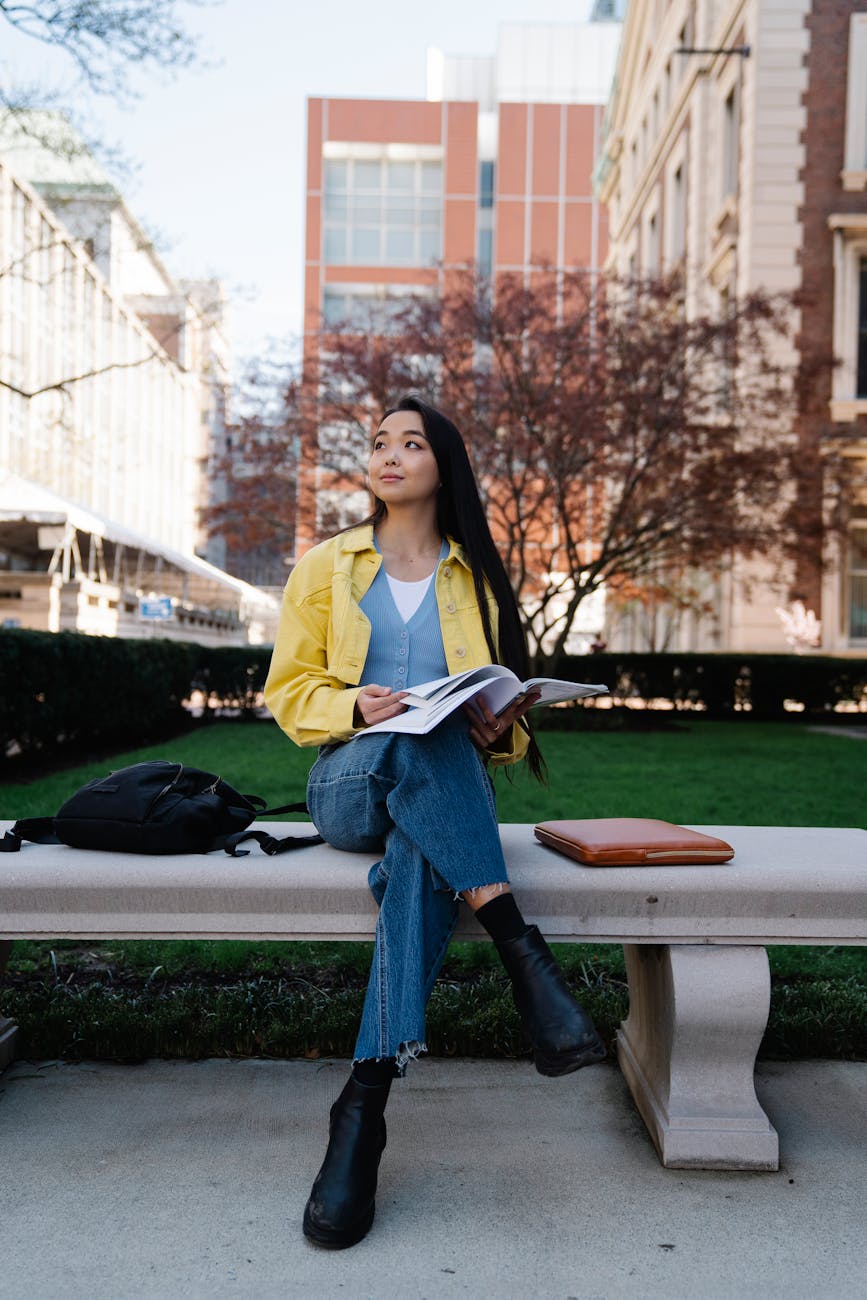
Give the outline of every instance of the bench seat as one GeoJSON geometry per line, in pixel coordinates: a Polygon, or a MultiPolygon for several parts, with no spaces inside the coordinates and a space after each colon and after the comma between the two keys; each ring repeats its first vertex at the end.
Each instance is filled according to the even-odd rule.
{"type": "MultiPolygon", "coordinates": [[[[504,825],[500,829],[511,882],[527,920],[537,923],[549,941],[619,943],[624,945],[630,992],[630,1013],[617,1034],[619,1063],[665,1165],[678,1167],[777,1169],[778,1137],[756,1099],[752,1071],[769,1012],[770,982],[766,944],[867,944],[867,830],[833,828],[695,827],[727,840],[735,847],[735,860],[722,866],[585,868],[538,844],[531,825],[504,825]]],[[[367,872],[376,855],[344,853],[322,844],[284,856],[266,857],[253,842],[249,856],[237,860],[221,854],[163,857],[89,852],[61,846],[29,846],[0,860],[0,939],[211,938],[344,940],[372,938],[377,912],[367,888],[367,872]]],[[[486,938],[468,909],[462,909],[456,938],[486,938]]],[[[11,1056],[14,1026],[0,1020],[0,1065],[11,1056]]],[[[307,832],[304,824],[263,823],[276,836],[307,832]]]]}

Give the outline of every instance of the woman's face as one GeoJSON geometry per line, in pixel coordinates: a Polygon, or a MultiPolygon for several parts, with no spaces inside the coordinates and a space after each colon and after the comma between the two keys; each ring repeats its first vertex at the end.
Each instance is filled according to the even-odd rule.
{"type": "Polygon", "coordinates": [[[414,411],[396,411],[384,419],[373,441],[368,470],[371,488],[377,497],[387,505],[409,505],[427,501],[435,497],[440,484],[439,472],[435,456],[425,435],[423,422],[419,413],[414,411]]]}

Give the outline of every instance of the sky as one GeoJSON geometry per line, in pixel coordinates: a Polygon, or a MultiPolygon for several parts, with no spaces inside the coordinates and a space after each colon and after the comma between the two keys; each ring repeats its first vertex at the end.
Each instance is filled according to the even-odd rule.
{"type": "MultiPolygon", "coordinates": [[[[433,45],[449,53],[494,54],[499,22],[579,22],[587,18],[592,0],[439,0],[423,5],[387,0],[361,4],[356,0],[207,0],[198,7],[181,6],[188,29],[201,34],[202,67],[180,73],[174,80],[138,75],[132,81],[139,98],[124,106],[76,92],[78,115],[103,139],[116,145],[134,168],[119,184],[131,211],[151,235],[169,271],[178,278],[221,278],[231,301],[230,333],[237,374],[248,357],[283,354],[300,332],[302,302],[305,117],[307,96],[426,98],[426,50],[433,45]]],[[[57,82],[69,92],[73,76],[64,60],[47,58],[45,48],[1,25],[0,77],[57,82]]]]}

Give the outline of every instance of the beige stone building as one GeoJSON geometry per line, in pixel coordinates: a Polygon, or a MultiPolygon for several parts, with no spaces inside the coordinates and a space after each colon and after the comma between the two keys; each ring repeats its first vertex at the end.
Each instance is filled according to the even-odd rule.
{"type": "Polygon", "coordinates": [[[792,391],[790,407],[781,413],[784,431],[807,457],[817,452],[825,472],[817,477],[809,509],[820,519],[840,490],[840,464],[844,465],[846,531],[802,552],[782,576],[736,564],[708,578],[713,615],[679,620],[671,648],[773,651],[787,649],[778,609],[799,598],[822,622],[821,648],[834,653],[864,654],[867,649],[867,0],[631,0],[628,6],[596,182],[609,211],[609,268],[641,276],[682,267],[690,310],[724,311],[731,298],[757,288],[798,294],[789,359],[793,365],[833,350],[840,364],[806,395],[792,391]]]}

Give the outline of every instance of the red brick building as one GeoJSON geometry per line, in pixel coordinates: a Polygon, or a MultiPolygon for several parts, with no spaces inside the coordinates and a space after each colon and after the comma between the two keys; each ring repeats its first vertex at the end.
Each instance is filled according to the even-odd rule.
{"type": "MultiPolygon", "coordinates": [[[[597,158],[603,109],[619,34],[619,23],[605,20],[574,27],[501,27],[498,55],[490,59],[429,58],[430,99],[409,101],[315,98],[308,100],[304,361],[314,363],[330,326],[387,310],[402,294],[447,285],[448,272],[474,264],[494,280],[499,270],[532,274],[543,267],[600,269],[608,251],[605,209],[593,192],[592,175],[597,158]]],[[[311,460],[299,483],[298,554],[312,545],[329,479],[311,460]]],[[[341,502],[349,519],[366,510],[366,494],[341,502]]]]}

